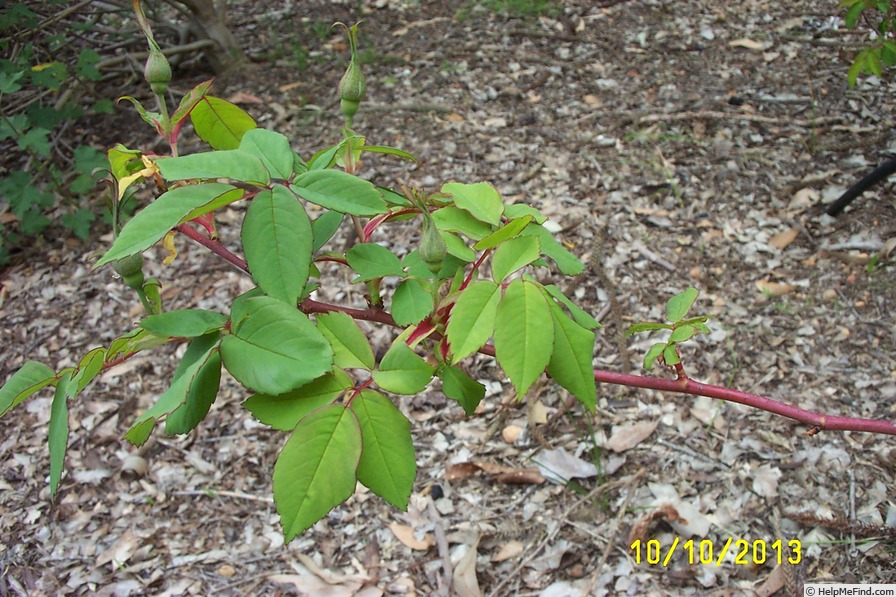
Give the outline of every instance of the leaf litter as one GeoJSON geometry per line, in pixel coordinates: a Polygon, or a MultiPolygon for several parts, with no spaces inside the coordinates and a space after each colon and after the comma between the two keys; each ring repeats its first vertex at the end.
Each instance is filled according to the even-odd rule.
{"type": "MultiPolygon", "coordinates": [[[[392,143],[419,157],[414,167],[371,156],[362,171],[383,182],[400,180],[432,190],[445,181],[491,181],[507,200],[532,202],[558,225],[557,238],[603,273],[557,283],[604,323],[595,351],[600,367],[634,370],[653,339],[634,337],[623,351],[614,338],[633,321],[661,319],[664,300],[693,284],[714,334],[685,345],[682,358],[694,379],[755,391],[820,411],[894,418],[894,270],[887,262],[896,219],[886,184],[870,191],[837,220],[818,215],[818,204],[831,201],[893,145],[892,82],[869,79],[848,90],[842,42],[860,43],[858,36],[823,26],[832,16],[820,4],[769,2],[723,4],[698,1],[606,3],[560,1],[561,10],[530,20],[477,9],[473,19],[458,19],[454,6],[386,1],[362,4],[357,16],[345,5],[307,1],[295,15],[274,20],[251,2],[231,6],[231,20],[289,34],[310,21],[351,22],[361,15],[375,53],[366,67],[371,91],[354,124],[378,143],[392,143]]],[[[413,423],[419,469],[410,515],[396,511],[363,489],[294,542],[284,546],[271,496],[270,472],[284,438],[254,421],[238,408],[245,397],[229,377],[211,415],[191,437],[152,439],[138,451],[120,440],[124,429],[164,390],[177,361],[164,349],[106,373],[72,408],[73,431],[59,499],[48,500],[45,436],[49,401],[39,397],[0,422],[0,589],[13,594],[323,594],[404,595],[427,594],[702,594],[709,589],[747,595],[802,581],[895,582],[891,556],[896,448],[891,439],[849,432],[805,437],[801,425],[738,405],[599,386],[597,417],[589,417],[552,388],[540,395],[546,421],[502,439],[503,419],[522,420],[492,362],[476,356],[470,373],[489,382],[490,396],[471,419],[436,390],[396,400],[413,423]],[[735,565],[691,566],[679,555],[667,569],[636,562],[624,539],[634,532],[645,539],[765,540],[800,538],[804,560],[790,571],[769,561],[748,573],[735,565]],[[450,478],[449,467],[466,461],[525,471],[546,451],[561,449],[591,467],[565,484],[502,484],[488,473],[450,478]],[[408,527],[431,546],[414,550],[393,529],[408,527]],[[136,454],[148,464],[145,474],[124,474],[121,464],[136,454]],[[875,539],[858,534],[859,525],[872,525],[875,539]]],[[[52,242],[0,275],[0,371],[4,379],[28,357],[62,368],[134,324],[133,297],[107,272],[87,273],[107,243],[52,242]]],[[[336,57],[297,70],[287,57],[265,69],[252,69],[219,93],[251,98],[253,116],[289,134],[295,147],[312,150],[331,142],[340,123],[336,113],[303,111],[305,104],[326,105],[339,77],[336,57]]],[[[247,281],[186,243],[172,266],[162,268],[163,250],[147,252],[149,273],[164,280],[168,308],[224,308],[223,298],[248,290],[247,281]]],[[[322,299],[363,305],[362,293],[350,287],[320,289],[322,299]]],[[[405,251],[414,232],[398,230],[390,242],[405,251]]],[[[240,34],[250,51],[264,48],[248,27],[240,34]]],[[[220,219],[236,225],[242,214],[230,208],[220,219]]],[[[103,143],[122,141],[120,126],[103,143]]],[[[237,238],[222,224],[225,241],[237,238]]]]}

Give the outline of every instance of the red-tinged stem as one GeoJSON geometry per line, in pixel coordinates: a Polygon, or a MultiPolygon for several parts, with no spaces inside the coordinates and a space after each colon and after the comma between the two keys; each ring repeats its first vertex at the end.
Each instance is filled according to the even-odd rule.
{"type": "Polygon", "coordinates": [[[460,286],[458,290],[461,291],[465,289],[472,281],[479,268],[482,264],[485,259],[490,253],[492,249],[486,249],[479,257],[473,265],[471,270],[460,286]]]}
{"type": "Polygon", "coordinates": [[[175,227],[175,229],[222,258],[244,272],[248,272],[248,266],[246,261],[230,251],[218,241],[209,238],[185,223],[175,227]]]}
{"type": "Polygon", "coordinates": [[[398,211],[380,215],[373,218],[364,226],[363,233],[363,242],[369,242],[371,236],[378,226],[396,217],[412,213],[419,213],[419,209],[404,209],[398,211]]]}
{"type": "Polygon", "coordinates": [[[400,327],[395,322],[391,315],[379,308],[357,309],[323,303],[309,299],[303,301],[301,308],[305,313],[318,313],[341,312],[348,314],[355,319],[375,322],[395,327],[400,327]]]}
{"type": "Polygon", "coordinates": [[[314,258],[314,261],[319,263],[322,262],[332,262],[341,264],[347,266],[348,264],[347,260],[343,258],[331,256],[324,255],[319,257],[314,258]]]}
{"type": "MultiPolygon", "coordinates": [[[[857,431],[892,435],[896,435],[896,424],[889,421],[827,415],[806,410],[796,406],[769,398],[745,392],[695,381],[686,377],[679,379],[667,379],[627,374],[596,369],[593,371],[596,382],[700,396],[704,396],[742,404],[802,422],[812,426],[806,433],[812,436],[820,430],[843,431],[857,431]]],[[[396,326],[392,316],[380,309],[354,309],[332,305],[308,299],[304,301],[302,307],[305,312],[325,313],[335,311],[343,312],[357,319],[371,321],[392,326],[396,326]]],[[[495,350],[493,345],[485,345],[478,352],[494,358],[495,350]]]]}
{"type": "Polygon", "coordinates": [[[889,421],[826,415],[808,411],[799,407],[765,397],[741,391],[699,382],[689,379],[664,379],[599,370],[594,370],[595,381],[606,383],[715,398],[742,404],[770,412],[808,424],[819,430],[857,431],[896,435],[896,424],[889,421]]]}
{"type": "MultiPolygon", "coordinates": [[[[896,424],[882,420],[835,416],[816,413],[793,405],[750,393],[695,381],[686,377],[677,379],[667,379],[627,374],[596,369],[592,372],[597,382],[699,396],[714,398],[742,404],[799,421],[814,426],[806,433],[813,436],[820,430],[856,431],[896,435],[896,424]]],[[[491,356],[495,356],[494,346],[486,345],[478,352],[491,356]]]]}
{"type": "MultiPolygon", "coordinates": [[[[750,393],[695,381],[683,375],[683,367],[678,370],[679,379],[666,379],[621,373],[595,369],[593,373],[596,382],[715,398],[742,404],[812,425],[806,434],[813,435],[821,430],[854,431],[896,435],[896,424],[889,421],[827,415],[809,411],[793,405],[750,393]]],[[[370,321],[400,328],[390,314],[379,308],[357,309],[339,306],[306,299],[302,304],[302,310],[307,313],[326,313],[336,311],[345,313],[356,319],[370,321]]],[[[186,224],[180,224],[176,229],[221,257],[243,271],[249,271],[246,262],[225,248],[220,242],[209,239],[186,224]]],[[[495,357],[494,345],[486,345],[478,351],[483,354],[495,357]]],[[[473,272],[481,264],[479,260],[473,267],[473,272]]]]}

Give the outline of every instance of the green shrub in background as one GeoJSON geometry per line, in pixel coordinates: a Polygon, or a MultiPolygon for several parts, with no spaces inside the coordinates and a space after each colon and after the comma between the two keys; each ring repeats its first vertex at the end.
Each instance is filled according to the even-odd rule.
{"type": "Polygon", "coordinates": [[[848,28],[863,28],[869,30],[872,36],[870,44],[856,54],[848,73],[849,86],[854,87],[859,76],[867,73],[882,77],[884,68],[896,65],[896,3],[892,0],[840,0],[840,7],[846,9],[845,21],[848,28]]]}
{"type": "Polygon", "coordinates": [[[91,27],[89,20],[78,26],[58,27],[59,15],[70,3],[63,0],[52,0],[48,2],[18,2],[6,4],[0,11],[0,47],[5,57],[0,60],[0,148],[5,156],[0,173],[0,251],[0,264],[8,262],[10,249],[41,233],[52,224],[59,224],[85,240],[97,211],[88,204],[88,196],[101,174],[95,171],[107,167],[104,154],[87,145],[72,146],[61,141],[64,132],[85,115],[111,112],[113,105],[110,100],[101,100],[85,107],[77,89],[102,77],[96,67],[101,57],[91,48],[76,49],[75,36],[91,27]]]}

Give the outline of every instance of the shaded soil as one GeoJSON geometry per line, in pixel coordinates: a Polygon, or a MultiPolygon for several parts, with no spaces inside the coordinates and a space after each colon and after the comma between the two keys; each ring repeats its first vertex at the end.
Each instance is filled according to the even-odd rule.
{"type": "MultiPolygon", "coordinates": [[[[334,97],[346,52],[329,23],[362,19],[369,93],[354,123],[371,143],[398,146],[419,158],[414,165],[375,155],[366,160],[361,174],[389,187],[403,183],[435,192],[444,181],[491,181],[508,201],[532,203],[557,224],[557,236],[590,267],[579,279],[552,278],[602,321],[594,366],[641,373],[640,360],[655,337],[619,337],[635,321],[660,318],[667,298],[693,284],[702,292],[696,309],[711,316],[712,334],[689,344],[682,356],[690,377],[761,394],[829,414],[895,419],[894,274],[888,255],[896,229],[891,185],[878,185],[837,220],[821,215],[822,207],[894,147],[892,83],[867,80],[848,90],[845,71],[863,36],[836,28],[835,2],[564,2],[541,16],[519,17],[466,5],[382,1],[355,6],[311,1],[282,9],[237,3],[230,19],[257,63],[219,83],[216,93],[239,102],[261,125],[287,133],[304,156],[338,140],[341,123],[334,97]]],[[[163,392],[177,362],[174,347],[139,356],[108,372],[73,405],[66,475],[56,502],[48,498],[46,436],[50,397],[36,397],[0,422],[0,591],[4,594],[366,594],[478,594],[448,578],[476,579],[483,595],[698,594],[790,594],[801,582],[894,582],[896,444],[889,437],[828,432],[807,438],[803,425],[734,404],[601,385],[593,418],[546,383],[520,408],[510,386],[484,356],[470,368],[491,390],[481,413],[469,418],[436,388],[396,402],[412,421],[420,469],[409,513],[398,512],[363,490],[292,544],[284,546],[271,496],[270,473],[285,436],[256,423],[239,406],[247,394],[227,375],[210,417],[187,439],[157,434],[139,451],[120,439],[130,420],[163,392]],[[472,462],[527,468],[548,448],[562,448],[599,467],[572,485],[499,483],[485,472],[459,476],[456,465],[472,462]],[[637,537],[669,546],[675,541],[711,539],[717,554],[728,539],[766,542],[770,561],[747,565],[730,554],[720,565],[693,563],[680,548],[666,566],[637,561],[630,542],[637,537]],[[776,565],[772,543],[800,539],[801,563],[776,565]]],[[[89,269],[110,238],[48,242],[0,277],[0,374],[4,379],[29,358],[61,369],[131,327],[142,311],[111,271],[89,269]]],[[[147,252],[148,271],[163,281],[166,308],[220,308],[252,282],[184,241],[174,266],[161,266],[162,249],[147,252]]],[[[133,138],[132,147],[150,139],[133,113],[123,110],[100,131],[100,145],[133,138]]],[[[320,293],[323,300],[362,307],[363,290],[334,268],[320,293]]],[[[222,236],[236,246],[241,211],[236,207],[218,220],[222,236]]],[[[209,77],[200,70],[176,72],[175,93],[209,77]]],[[[401,251],[414,241],[414,230],[401,229],[384,239],[401,251]]],[[[392,331],[375,331],[378,348],[387,347],[392,331]]]]}

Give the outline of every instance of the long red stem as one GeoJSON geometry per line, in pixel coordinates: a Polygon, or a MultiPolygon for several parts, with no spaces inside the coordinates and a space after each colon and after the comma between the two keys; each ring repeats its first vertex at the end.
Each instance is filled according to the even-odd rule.
{"type": "MultiPolygon", "coordinates": [[[[699,382],[688,378],[668,379],[621,373],[597,369],[593,371],[596,382],[714,398],[742,404],[802,422],[813,427],[806,432],[813,435],[820,430],[855,431],[896,435],[896,424],[890,421],[828,415],[806,410],[797,406],[762,396],[742,391],[699,382]]],[[[388,325],[396,325],[389,314],[379,309],[352,309],[310,300],[303,302],[303,311],[323,313],[334,311],[344,312],[356,319],[371,321],[388,325]]],[[[488,356],[495,357],[494,345],[485,345],[479,352],[488,356]]]]}

